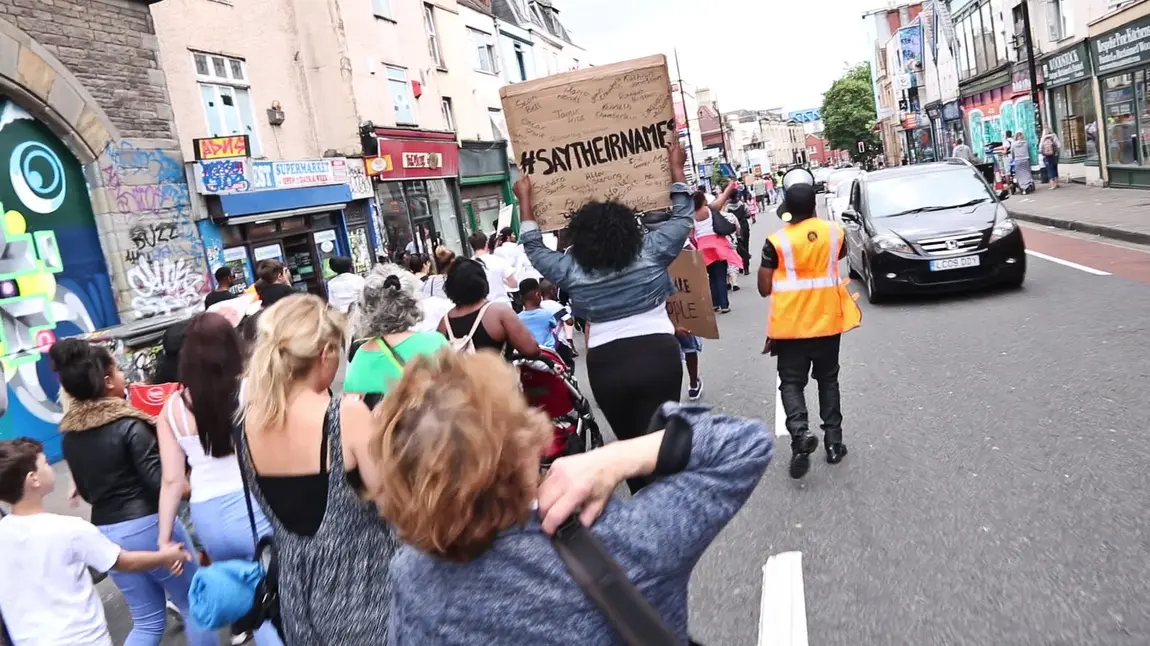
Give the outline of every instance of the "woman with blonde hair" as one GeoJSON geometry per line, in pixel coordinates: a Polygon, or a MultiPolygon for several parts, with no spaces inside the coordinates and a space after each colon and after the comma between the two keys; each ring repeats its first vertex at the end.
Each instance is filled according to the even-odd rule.
{"type": "Polygon", "coordinates": [[[708,414],[704,407],[665,403],[652,425],[661,430],[556,461],[540,482],[540,455],[551,438],[551,424],[542,413],[529,407],[519,391],[515,370],[490,352],[466,355],[444,353],[411,361],[399,383],[376,411],[369,449],[381,479],[371,494],[404,543],[394,559],[389,644],[455,646],[478,644],[601,644],[618,642],[612,628],[568,573],[547,536],[574,514],[595,534],[683,644],[687,641],[687,589],[692,570],[709,544],[747,500],[771,459],[772,439],[762,422],[708,414]],[[611,494],[628,477],[660,476],[624,505],[611,494]]]}
{"type": "Polygon", "coordinates": [[[243,437],[237,448],[254,493],[274,530],[284,643],[314,646],[358,646],[385,643],[388,623],[386,600],[390,595],[389,563],[397,545],[391,529],[380,519],[373,505],[360,499],[358,491],[366,485],[373,491],[378,488],[378,473],[366,456],[371,414],[361,401],[333,398],[328,392],[339,367],[346,334],[344,317],[315,295],[292,295],[265,311],[258,321],[258,335],[241,390],[243,437]]]}

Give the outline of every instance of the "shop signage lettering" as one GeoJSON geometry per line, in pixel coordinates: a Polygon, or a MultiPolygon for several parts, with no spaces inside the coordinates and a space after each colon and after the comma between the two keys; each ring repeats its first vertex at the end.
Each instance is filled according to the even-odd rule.
{"type": "Polygon", "coordinates": [[[216,159],[199,161],[194,172],[199,192],[203,194],[229,194],[246,192],[333,185],[348,183],[351,179],[347,158],[326,158],[315,160],[287,161],[261,161],[216,159]]]}
{"type": "Polygon", "coordinates": [[[1087,78],[1090,73],[1088,66],[1088,58],[1085,45],[1079,44],[1073,48],[1058,54],[1046,60],[1042,66],[1042,75],[1046,82],[1047,87],[1052,87],[1078,81],[1087,78]]]}
{"type": "Polygon", "coordinates": [[[1092,40],[1091,47],[1097,73],[1103,74],[1150,61],[1150,16],[1092,40]]]}
{"type": "Polygon", "coordinates": [[[507,86],[500,91],[512,144],[520,154],[520,172],[534,178],[533,212],[543,231],[562,229],[571,213],[590,200],[617,200],[638,211],[664,210],[670,207],[669,189],[670,170],[665,147],[676,126],[666,57],[654,56],[610,65],[599,66],[507,86]]]}
{"type": "Polygon", "coordinates": [[[193,139],[193,145],[196,161],[242,158],[249,156],[249,139],[247,135],[237,135],[233,136],[193,139]]]}
{"type": "Polygon", "coordinates": [[[402,152],[402,167],[406,169],[438,169],[442,167],[442,156],[438,153],[412,152],[402,152]]]}

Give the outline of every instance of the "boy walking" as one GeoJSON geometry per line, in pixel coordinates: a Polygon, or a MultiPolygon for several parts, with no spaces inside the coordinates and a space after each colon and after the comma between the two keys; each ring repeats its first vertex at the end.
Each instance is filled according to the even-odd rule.
{"type": "Polygon", "coordinates": [[[55,475],[44,454],[42,444],[28,438],[0,441],[0,500],[11,505],[12,513],[0,519],[0,580],[8,583],[0,587],[0,611],[14,646],[112,646],[101,601],[87,568],[102,572],[113,569],[136,572],[167,568],[178,574],[191,556],[181,545],[173,545],[156,552],[126,551],[108,539],[94,526],[82,519],[46,513],[43,499],[54,490],[55,475]]]}

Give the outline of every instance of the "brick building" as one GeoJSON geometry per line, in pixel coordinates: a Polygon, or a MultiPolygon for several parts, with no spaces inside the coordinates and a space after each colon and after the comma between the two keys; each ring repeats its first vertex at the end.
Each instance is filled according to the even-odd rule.
{"type": "Polygon", "coordinates": [[[842,161],[849,161],[850,155],[845,151],[830,149],[827,141],[819,135],[815,134],[807,134],[805,137],[805,144],[808,162],[813,165],[822,166],[833,166],[842,161]]]}
{"type": "MultiPolygon", "coordinates": [[[[149,7],[151,1],[139,0],[0,0],[0,158],[11,170],[0,178],[5,254],[0,266],[0,352],[9,394],[9,409],[0,421],[0,438],[19,433],[47,439],[49,454],[56,454],[55,434],[60,415],[57,379],[44,363],[46,350],[59,337],[86,333],[144,319],[161,325],[166,315],[199,303],[208,284],[202,249],[190,211],[188,188],[149,7]]],[[[126,361],[147,363],[148,355],[126,361]]]]}

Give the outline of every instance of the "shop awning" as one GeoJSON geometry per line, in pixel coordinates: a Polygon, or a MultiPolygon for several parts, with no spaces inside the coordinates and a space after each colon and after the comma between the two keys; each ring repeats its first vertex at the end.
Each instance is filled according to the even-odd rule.
{"type": "Polygon", "coordinates": [[[352,199],[350,187],[346,184],[338,185],[231,194],[219,196],[220,215],[232,223],[238,223],[263,219],[274,219],[296,215],[343,209],[352,199]]]}

